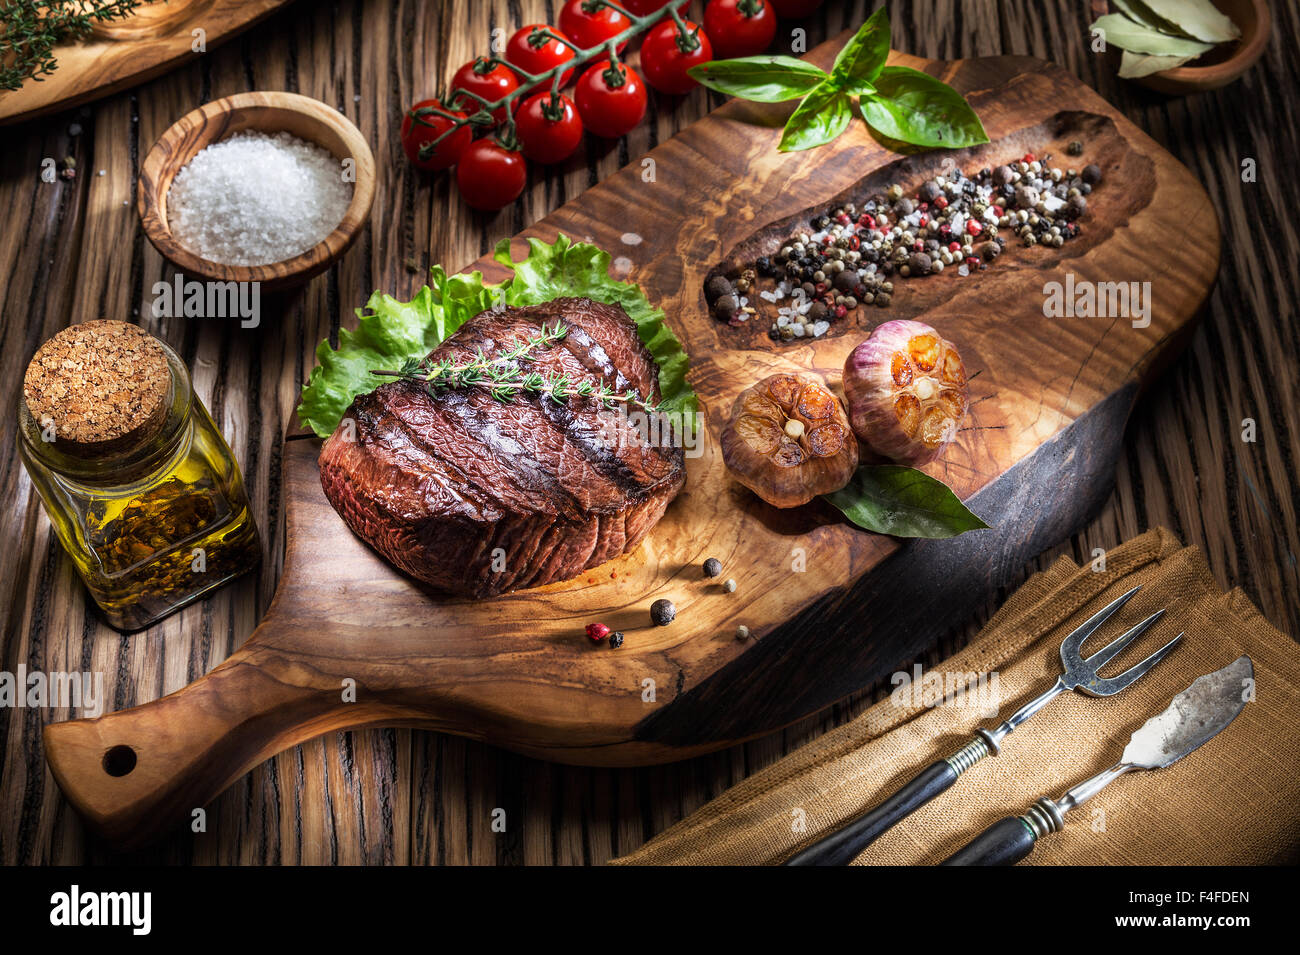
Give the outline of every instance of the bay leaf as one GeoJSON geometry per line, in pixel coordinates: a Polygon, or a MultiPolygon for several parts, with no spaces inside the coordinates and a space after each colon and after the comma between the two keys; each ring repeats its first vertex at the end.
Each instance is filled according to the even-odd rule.
{"type": "Polygon", "coordinates": [[[1196,58],[1195,56],[1159,56],[1137,53],[1125,50],[1122,56],[1120,68],[1118,74],[1122,78],[1138,78],[1181,66],[1196,58]]]}
{"type": "Polygon", "coordinates": [[[1160,32],[1172,35],[1188,37],[1177,25],[1156,15],[1142,0],[1110,0],[1111,4],[1127,17],[1135,21],[1160,32]]]}
{"type": "Polygon", "coordinates": [[[1188,38],[1170,36],[1147,27],[1121,14],[1107,14],[1093,23],[1089,30],[1103,32],[1107,44],[1113,44],[1121,49],[1160,56],[1179,56],[1196,57],[1213,48],[1215,44],[1188,38]]]}
{"type": "Polygon", "coordinates": [[[1223,42],[1240,37],[1240,30],[1231,20],[1220,12],[1210,0],[1141,0],[1155,15],[1173,24],[1182,32],[1199,40],[1211,42],[1223,42]]]}

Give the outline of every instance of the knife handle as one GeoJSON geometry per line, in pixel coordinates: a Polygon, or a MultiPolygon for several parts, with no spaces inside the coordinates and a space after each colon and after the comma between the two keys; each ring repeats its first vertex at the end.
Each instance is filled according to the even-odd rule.
{"type": "Polygon", "coordinates": [[[897,823],[953,785],[962,773],[990,753],[989,746],[983,737],[978,737],[951,758],[935,761],[895,793],[845,826],[797,853],[784,863],[788,866],[830,866],[847,865],[882,834],[897,823]]]}
{"type": "Polygon", "coordinates": [[[965,846],[939,864],[946,866],[1004,866],[1013,865],[1026,857],[1032,852],[1038,837],[1025,818],[1012,816],[1004,818],[986,829],[965,846]]]}

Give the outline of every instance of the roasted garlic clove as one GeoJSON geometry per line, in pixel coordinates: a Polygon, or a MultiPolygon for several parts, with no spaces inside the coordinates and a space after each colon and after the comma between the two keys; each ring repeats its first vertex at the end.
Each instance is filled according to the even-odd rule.
{"type": "Polygon", "coordinates": [[[815,377],[804,375],[774,375],[750,387],[737,398],[721,439],[724,462],[735,478],[773,506],[786,509],[806,503],[815,497],[841,489],[847,484],[858,464],[858,448],[841,402],[815,377]]]}
{"type": "Polygon", "coordinates": [[[966,371],[956,347],[930,326],[917,321],[897,320],[881,324],[866,341],[856,347],[846,361],[843,378],[851,425],[858,438],[872,451],[899,464],[916,465],[933,460],[954,437],[969,407],[966,371]]]}

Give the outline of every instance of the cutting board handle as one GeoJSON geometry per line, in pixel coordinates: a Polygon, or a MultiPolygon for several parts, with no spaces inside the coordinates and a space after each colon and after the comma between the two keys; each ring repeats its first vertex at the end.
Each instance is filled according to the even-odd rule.
{"type": "Polygon", "coordinates": [[[127,847],[143,844],[204,806],[240,776],[275,753],[327,731],[366,722],[365,704],[344,702],[340,682],[250,639],[246,646],[199,680],[159,700],[99,717],[51,724],[44,728],[44,748],[49,765],[64,794],[98,834],[115,845],[127,847]]]}

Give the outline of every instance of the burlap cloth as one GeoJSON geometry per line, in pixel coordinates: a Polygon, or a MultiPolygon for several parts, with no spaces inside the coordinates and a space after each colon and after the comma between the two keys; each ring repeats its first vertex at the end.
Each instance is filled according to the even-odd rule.
{"type": "MultiPolygon", "coordinates": [[[[1061,557],[1050,569],[1032,577],[1006,602],[974,641],[939,667],[943,672],[999,674],[999,720],[1052,684],[1060,671],[1059,644],[1066,634],[1115,596],[1140,583],[1143,589],[1088,642],[1083,652],[1091,652],[1158,608],[1167,608],[1167,616],[1102,670],[1105,676],[1124,670],[1182,630],[1184,642],[1136,684],[1110,699],[1064,693],[1005,740],[1001,755],[981,761],[936,799],[885,834],[858,858],[857,864],[929,864],[941,861],[996,819],[1024,812],[1038,796],[1058,797],[1068,788],[1117,761],[1131,733],[1198,677],[1249,653],[1255,667],[1256,697],[1223,733],[1168,769],[1128,773],[1066,818],[1068,828],[1043,839],[1024,864],[1146,864],[1163,865],[1295,863],[1300,855],[1300,651],[1292,640],[1269,624],[1240,590],[1221,592],[1198,549],[1184,547],[1169,531],[1158,528],[1108,552],[1103,573],[1061,557]]],[[[928,764],[967,743],[976,727],[996,723],[967,696],[961,706],[902,705],[892,697],[739,784],[615,864],[774,864],[893,792],[928,764]]]]}

